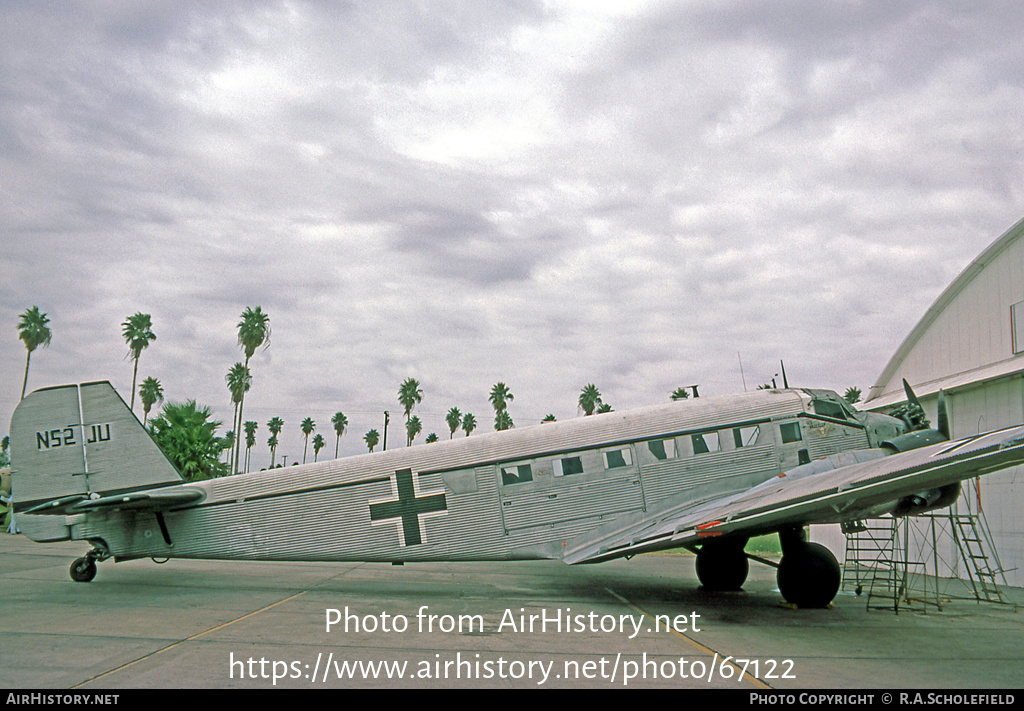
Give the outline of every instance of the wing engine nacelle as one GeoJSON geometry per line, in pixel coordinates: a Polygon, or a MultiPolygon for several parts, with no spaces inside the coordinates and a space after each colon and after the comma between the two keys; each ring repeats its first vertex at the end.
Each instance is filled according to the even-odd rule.
{"type": "Polygon", "coordinates": [[[912,450],[921,447],[948,441],[948,437],[938,430],[934,429],[928,429],[906,433],[892,438],[881,443],[880,447],[893,453],[900,453],[912,450]]]}
{"type": "Polygon", "coordinates": [[[956,501],[960,494],[960,484],[956,483],[939,488],[935,488],[916,493],[878,506],[861,514],[860,518],[878,518],[888,515],[892,515],[898,517],[916,515],[950,506],[956,501]]]}
{"type": "Polygon", "coordinates": [[[899,501],[893,512],[893,516],[902,516],[915,515],[950,506],[958,499],[961,490],[960,483],[948,485],[944,487],[929,490],[905,497],[899,501]]]}

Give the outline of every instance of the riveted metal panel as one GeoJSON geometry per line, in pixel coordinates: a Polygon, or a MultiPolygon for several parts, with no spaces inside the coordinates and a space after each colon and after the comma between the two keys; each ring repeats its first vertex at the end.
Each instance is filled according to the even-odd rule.
{"type": "MultiPolygon", "coordinates": [[[[768,444],[692,457],[684,457],[644,466],[642,470],[645,489],[651,502],[656,503],[681,491],[699,484],[724,479],[749,478],[752,483],[757,483],[779,472],[778,463],[775,458],[773,445],[768,444]]],[[[738,485],[735,481],[722,486],[722,490],[730,490],[738,485]]]]}
{"type": "Polygon", "coordinates": [[[870,447],[865,430],[820,420],[809,419],[806,424],[809,431],[807,439],[807,445],[811,459],[817,459],[851,449],[864,449],[870,447]]]}
{"type": "Polygon", "coordinates": [[[503,495],[503,510],[506,528],[510,531],[519,529],[550,525],[557,522],[619,513],[640,508],[643,502],[639,476],[635,474],[627,477],[605,478],[593,481],[565,482],[558,488],[535,490],[513,495],[503,495]]]}

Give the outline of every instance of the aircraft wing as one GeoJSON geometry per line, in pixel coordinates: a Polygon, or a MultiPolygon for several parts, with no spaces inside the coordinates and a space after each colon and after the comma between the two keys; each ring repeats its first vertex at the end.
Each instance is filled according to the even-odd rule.
{"type": "Polygon", "coordinates": [[[796,478],[783,474],[741,493],[699,500],[699,492],[686,492],[666,501],[642,517],[610,525],[569,542],[563,560],[570,564],[595,562],[657,550],[698,545],[710,538],[729,535],[756,536],[798,526],[820,523],[837,523],[859,519],[903,498],[1024,463],[1024,425],[955,441],[948,441],[898,454],[884,456],[796,478]]]}

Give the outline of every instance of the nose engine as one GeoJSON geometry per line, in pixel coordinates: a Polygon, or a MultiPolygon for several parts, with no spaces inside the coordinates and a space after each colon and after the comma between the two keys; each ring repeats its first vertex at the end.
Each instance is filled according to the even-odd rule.
{"type": "Polygon", "coordinates": [[[861,421],[865,426],[870,447],[875,448],[881,447],[883,443],[897,438],[907,433],[908,428],[905,422],[897,417],[871,412],[861,413],[861,421]]]}

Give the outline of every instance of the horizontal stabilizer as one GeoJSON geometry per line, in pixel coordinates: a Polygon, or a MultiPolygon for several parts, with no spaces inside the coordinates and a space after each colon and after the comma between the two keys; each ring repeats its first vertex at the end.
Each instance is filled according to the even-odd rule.
{"type": "Polygon", "coordinates": [[[26,510],[22,513],[31,514],[78,514],[102,509],[109,510],[138,509],[161,510],[182,505],[200,503],[206,496],[205,491],[198,489],[178,489],[174,491],[162,491],[142,492],[90,498],[82,495],[76,495],[53,500],[26,510]]]}

